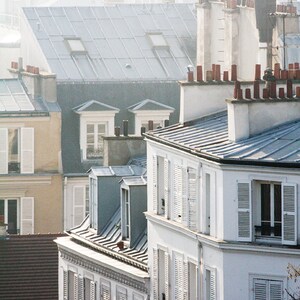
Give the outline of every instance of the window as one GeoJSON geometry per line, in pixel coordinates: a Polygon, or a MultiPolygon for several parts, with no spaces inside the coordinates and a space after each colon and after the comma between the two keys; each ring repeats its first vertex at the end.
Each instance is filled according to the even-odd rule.
{"type": "Polygon", "coordinates": [[[97,223],[98,225],[97,218],[98,199],[97,184],[97,179],[95,178],[90,177],[90,208],[90,223],[92,228],[97,229],[97,223]]]}
{"type": "Polygon", "coordinates": [[[255,181],[249,182],[238,182],[238,239],[241,241],[250,241],[254,238],[261,241],[272,242],[280,242],[287,245],[295,245],[297,242],[297,218],[296,214],[297,210],[297,197],[296,186],[297,185],[279,182],[269,182],[255,181]]]}
{"type": "Polygon", "coordinates": [[[71,300],[75,300],[75,290],[76,292],[75,285],[75,273],[71,271],[68,271],[68,282],[67,286],[68,292],[67,292],[68,294],[68,298],[66,299],[71,300]]]}
{"type": "Polygon", "coordinates": [[[95,282],[92,280],[88,278],[84,278],[84,300],[95,300],[96,286],[95,282]]]}
{"type": "Polygon", "coordinates": [[[103,300],[110,300],[111,298],[111,287],[109,282],[103,280],[101,281],[100,290],[100,299],[103,300]]]}
{"type": "Polygon", "coordinates": [[[103,156],[103,137],[106,133],[106,126],[105,124],[93,123],[88,123],[86,127],[86,158],[89,159],[102,158],[103,156]]]}
{"type": "Polygon", "coordinates": [[[67,39],[65,40],[69,49],[71,53],[75,54],[86,53],[86,50],[81,40],[82,39],[76,38],[78,39],[74,38],[75,39],[67,39]]]}
{"type": "Polygon", "coordinates": [[[12,198],[0,198],[0,213],[1,219],[3,219],[5,224],[7,224],[7,232],[11,234],[34,234],[34,224],[33,220],[34,214],[34,198],[32,197],[12,198]]]}
{"type": "Polygon", "coordinates": [[[283,281],[279,280],[271,280],[253,278],[253,300],[282,300],[283,298],[283,281]]]}
{"type": "Polygon", "coordinates": [[[122,188],[122,207],[123,205],[122,214],[122,224],[123,222],[122,231],[122,235],[123,239],[129,239],[130,237],[130,208],[129,195],[129,191],[126,189],[122,188]]]}
{"type": "Polygon", "coordinates": [[[148,36],[151,42],[153,47],[168,47],[168,45],[165,38],[164,37],[162,33],[148,33],[148,36]]]}
{"type": "Polygon", "coordinates": [[[188,262],[188,295],[187,299],[198,299],[197,294],[198,296],[198,286],[197,281],[198,283],[197,274],[197,269],[196,264],[192,263],[193,262],[188,262]]]}
{"type": "Polygon", "coordinates": [[[205,213],[205,233],[209,235],[210,233],[210,212],[211,194],[211,178],[210,174],[206,173],[205,176],[205,213]]]}
{"type": "Polygon", "coordinates": [[[216,273],[215,269],[206,267],[205,270],[205,291],[206,299],[209,300],[216,300],[216,273]]]}
{"type": "Polygon", "coordinates": [[[125,300],[129,299],[127,297],[127,290],[124,288],[117,286],[116,289],[116,299],[119,300],[125,300]]]}
{"type": "Polygon", "coordinates": [[[85,215],[86,217],[89,213],[89,187],[90,186],[86,185],[85,190],[85,215]]]}
{"type": "Polygon", "coordinates": [[[17,173],[26,173],[30,174],[34,173],[34,128],[0,128],[0,141],[1,139],[0,148],[0,174],[17,173]]]}
{"type": "Polygon", "coordinates": [[[181,254],[173,253],[173,260],[174,266],[173,264],[174,276],[174,300],[178,300],[185,299],[184,294],[185,293],[184,288],[185,287],[184,280],[188,280],[187,279],[184,275],[184,269],[183,258],[181,254]]]}

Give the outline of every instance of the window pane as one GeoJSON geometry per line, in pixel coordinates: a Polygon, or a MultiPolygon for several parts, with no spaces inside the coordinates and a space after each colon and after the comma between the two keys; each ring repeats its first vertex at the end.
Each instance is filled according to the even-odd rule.
{"type": "Polygon", "coordinates": [[[8,128],[8,171],[11,172],[18,172],[20,171],[19,158],[19,146],[18,129],[14,129],[10,128],[9,130],[8,128]]]}
{"type": "Polygon", "coordinates": [[[269,235],[271,234],[270,221],[271,221],[270,216],[270,184],[261,184],[261,221],[262,231],[262,235],[269,235]]]}
{"type": "Polygon", "coordinates": [[[94,135],[92,134],[88,134],[87,137],[87,143],[90,144],[94,144],[94,135]]]}
{"type": "Polygon", "coordinates": [[[7,217],[8,223],[8,233],[13,234],[17,234],[17,200],[9,200],[8,203],[8,219],[7,217]]]}
{"type": "Polygon", "coordinates": [[[94,125],[92,124],[87,124],[87,133],[94,133],[94,125]]]}
{"type": "Polygon", "coordinates": [[[275,184],[274,187],[274,218],[275,222],[274,226],[275,228],[274,232],[275,236],[281,236],[281,223],[282,213],[281,202],[282,204],[281,197],[281,185],[277,184],[275,184]]]}
{"type": "Polygon", "coordinates": [[[105,125],[103,124],[98,124],[98,134],[100,134],[104,135],[105,133],[105,125]]]}
{"type": "Polygon", "coordinates": [[[3,223],[5,222],[4,211],[4,200],[2,199],[0,199],[0,223],[3,222],[3,223]]]}

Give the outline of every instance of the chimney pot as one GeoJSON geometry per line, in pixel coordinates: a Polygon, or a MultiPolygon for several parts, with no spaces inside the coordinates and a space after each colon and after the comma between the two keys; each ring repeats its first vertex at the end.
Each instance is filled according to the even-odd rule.
{"type": "Polygon", "coordinates": [[[253,97],[256,99],[259,99],[260,97],[260,87],[259,82],[257,79],[255,82],[254,80],[254,85],[253,89],[254,89],[253,93],[253,97]]]}
{"type": "Polygon", "coordinates": [[[247,99],[251,99],[251,89],[250,88],[246,88],[245,91],[245,98],[247,99]]]}
{"type": "Polygon", "coordinates": [[[281,73],[280,78],[283,80],[287,80],[288,78],[288,71],[286,70],[281,70],[281,73]]]}
{"type": "Polygon", "coordinates": [[[238,100],[242,100],[243,98],[243,90],[242,89],[238,89],[237,92],[237,98],[238,100]]]}
{"type": "Polygon", "coordinates": [[[288,79],[294,79],[294,64],[292,63],[288,65],[288,79]]]}
{"type": "Polygon", "coordinates": [[[231,81],[237,81],[237,64],[236,66],[235,64],[231,66],[231,81]]]}
{"type": "Polygon", "coordinates": [[[276,82],[274,81],[275,82],[270,82],[270,98],[277,98],[276,91],[276,82]]]}
{"type": "Polygon", "coordinates": [[[115,128],[115,136],[119,137],[120,135],[120,128],[121,127],[117,126],[115,128]]]}
{"type": "Polygon", "coordinates": [[[292,80],[290,79],[288,79],[286,83],[287,87],[287,98],[292,98],[293,94],[293,87],[292,80]]]}
{"type": "Polygon", "coordinates": [[[280,79],[280,63],[275,63],[274,66],[274,75],[277,80],[280,79]]]}
{"type": "Polygon", "coordinates": [[[260,64],[256,64],[255,67],[255,80],[260,80],[261,78],[261,65],[260,64]]]}
{"type": "Polygon", "coordinates": [[[212,81],[213,79],[213,72],[211,70],[207,70],[206,73],[206,81],[212,81]]]}
{"type": "Polygon", "coordinates": [[[296,97],[299,98],[300,98],[300,86],[297,86],[296,89],[296,97]]]}
{"type": "Polygon", "coordinates": [[[197,79],[198,83],[199,81],[203,81],[203,77],[202,66],[200,65],[198,66],[197,67],[197,79]]]}
{"type": "Polygon", "coordinates": [[[229,76],[228,71],[224,71],[223,74],[223,81],[229,81],[229,76]]]}
{"type": "Polygon", "coordinates": [[[141,127],[141,135],[142,135],[146,132],[146,128],[145,127],[141,127]]]}
{"type": "Polygon", "coordinates": [[[149,130],[153,130],[154,124],[153,126],[153,122],[154,121],[150,120],[148,122],[148,128],[149,130]]]}
{"type": "Polygon", "coordinates": [[[164,121],[164,127],[168,127],[169,125],[169,120],[167,119],[165,120],[164,121]]]}
{"type": "Polygon", "coordinates": [[[128,136],[128,120],[123,120],[123,134],[124,136],[128,136]]]}
{"type": "Polygon", "coordinates": [[[283,87],[280,87],[279,90],[279,98],[284,99],[285,97],[285,92],[283,87]]]}
{"type": "Polygon", "coordinates": [[[218,64],[216,64],[215,67],[215,77],[213,78],[217,81],[220,81],[221,79],[221,66],[218,64]]]}
{"type": "Polygon", "coordinates": [[[263,88],[263,99],[268,99],[269,97],[269,92],[268,88],[263,88]]]}
{"type": "Polygon", "coordinates": [[[240,89],[241,85],[239,81],[235,81],[234,88],[234,98],[237,99],[238,97],[238,90],[240,89]]]}
{"type": "Polygon", "coordinates": [[[300,80],[300,70],[296,70],[296,79],[299,80],[300,80]]]}

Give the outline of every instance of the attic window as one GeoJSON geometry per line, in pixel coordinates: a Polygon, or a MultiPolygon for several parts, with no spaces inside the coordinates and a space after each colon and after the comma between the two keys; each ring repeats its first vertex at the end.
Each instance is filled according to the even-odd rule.
{"type": "Polygon", "coordinates": [[[81,39],[77,38],[72,38],[74,39],[66,39],[66,42],[68,46],[71,53],[79,54],[81,53],[85,53],[86,51],[86,50],[83,44],[81,39]]]}
{"type": "Polygon", "coordinates": [[[154,48],[155,47],[168,47],[167,41],[165,39],[162,33],[148,33],[148,36],[154,48]]]}

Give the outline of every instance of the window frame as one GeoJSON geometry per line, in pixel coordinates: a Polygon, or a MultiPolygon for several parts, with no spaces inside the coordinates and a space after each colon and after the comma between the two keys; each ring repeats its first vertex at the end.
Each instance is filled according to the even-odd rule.
{"type": "Polygon", "coordinates": [[[122,239],[125,240],[130,240],[130,188],[122,184],[121,187],[121,201],[122,215],[121,219],[122,223],[121,229],[122,227],[122,239]]]}
{"type": "Polygon", "coordinates": [[[17,205],[16,206],[17,210],[16,213],[17,217],[16,222],[16,232],[10,234],[19,234],[21,230],[21,202],[19,197],[1,197],[0,195],[0,201],[3,200],[4,202],[4,223],[7,224],[7,232],[10,233],[9,231],[8,224],[8,202],[11,201],[17,201],[17,205]]]}

